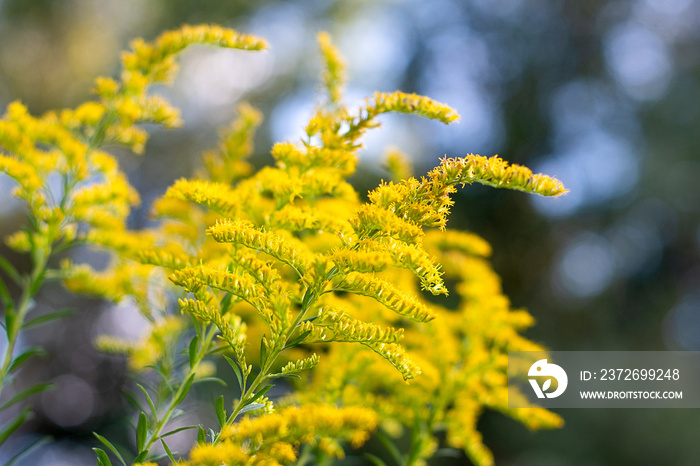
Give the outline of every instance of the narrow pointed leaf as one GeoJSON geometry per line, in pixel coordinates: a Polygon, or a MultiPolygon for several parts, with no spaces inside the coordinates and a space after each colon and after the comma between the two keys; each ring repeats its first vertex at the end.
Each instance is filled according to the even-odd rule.
{"type": "Polygon", "coordinates": [[[93,448],[93,451],[96,453],[98,466],[112,466],[112,464],[106,452],[103,450],[99,448],[93,448]]]}
{"type": "Polygon", "coordinates": [[[134,463],[139,463],[145,460],[148,455],[148,451],[146,450],[144,450],[139,453],[134,460],[134,463]]]}
{"type": "Polygon", "coordinates": [[[201,425],[199,425],[198,428],[198,443],[203,444],[205,444],[207,441],[206,437],[206,433],[204,429],[203,429],[201,425]]]}
{"type": "Polygon", "coordinates": [[[172,463],[175,463],[176,461],[171,451],[163,439],[161,438],[160,440],[163,447],[169,459],[172,463]]]}
{"type": "Polygon", "coordinates": [[[290,342],[285,345],[285,348],[290,348],[299,345],[311,332],[312,331],[307,331],[302,333],[295,338],[290,342]]]}
{"type": "Polygon", "coordinates": [[[265,338],[264,336],[261,340],[260,349],[260,366],[265,369],[265,365],[267,357],[267,352],[265,342],[265,338]]]}
{"type": "Polygon", "coordinates": [[[4,303],[6,308],[12,310],[12,300],[9,292],[3,280],[0,277],[0,296],[1,302],[3,302],[4,303]]]}
{"type": "Polygon", "coordinates": [[[5,321],[4,326],[7,332],[10,332],[13,327],[16,317],[14,310],[8,306],[5,313],[5,321]]]}
{"type": "Polygon", "coordinates": [[[153,402],[150,396],[147,391],[142,385],[137,383],[137,386],[142,392],[144,394],[148,404],[154,416],[156,423],[158,422],[158,416],[157,411],[153,402]]]}
{"type": "Polygon", "coordinates": [[[144,412],[142,411],[139,416],[139,420],[137,426],[136,432],[137,448],[139,452],[142,452],[144,449],[148,433],[147,424],[147,418],[144,412]]]}
{"type": "Polygon", "coordinates": [[[207,377],[197,378],[194,382],[194,383],[215,382],[225,387],[227,386],[227,383],[223,380],[222,379],[217,377],[211,376],[212,377],[207,377]]]}
{"type": "Polygon", "coordinates": [[[70,316],[75,314],[75,310],[71,309],[65,309],[50,313],[39,316],[24,323],[22,327],[24,329],[35,327],[55,320],[70,316]]]}
{"type": "Polygon", "coordinates": [[[0,256],[0,269],[2,269],[16,284],[21,285],[22,280],[20,275],[16,268],[8,261],[4,257],[0,256]]]}
{"type": "Polygon", "coordinates": [[[240,389],[243,391],[243,378],[241,370],[239,367],[232,359],[225,355],[223,355],[223,356],[233,369],[238,381],[240,389]]]}
{"type": "Polygon", "coordinates": [[[193,372],[188,378],[182,385],[178,391],[176,395],[176,399],[174,401],[174,405],[178,405],[184,400],[188,393],[191,387],[194,380],[195,375],[193,372]]]}
{"type": "Polygon", "coordinates": [[[251,403],[243,408],[239,411],[239,415],[247,412],[256,410],[264,407],[265,405],[266,404],[258,403],[251,403]]]}
{"type": "Polygon", "coordinates": [[[111,451],[120,461],[124,466],[128,466],[124,460],[121,455],[118,451],[112,444],[111,442],[104,437],[96,433],[93,433],[97,439],[111,451]]]}
{"type": "Polygon", "coordinates": [[[12,420],[8,422],[6,427],[0,432],[0,445],[2,445],[12,433],[20,427],[29,417],[31,413],[31,408],[27,406],[12,420]]]}
{"type": "Polygon", "coordinates": [[[197,354],[197,349],[199,340],[199,336],[194,336],[189,346],[189,358],[190,368],[194,367],[196,362],[197,354]]]}
{"type": "Polygon", "coordinates": [[[7,401],[0,407],[0,411],[4,410],[17,403],[36,393],[46,390],[54,386],[52,383],[44,383],[42,384],[38,384],[24,390],[16,394],[7,401]]]}
{"type": "Polygon", "coordinates": [[[267,393],[273,386],[274,385],[267,385],[258,391],[254,396],[249,402],[252,403],[259,399],[267,393]]]}
{"type": "Polygon", "coordinates": [[[184,427],[181,427],[168,432],[159,436],[161,438],[175,434],[182,431],[193,429],[197,429],[199,426],[188,426],[184,427]]]}
{"type": "Polygon", "coordinates": [[[216,404],[216,414],[219,421],[220,427],[223,427],[225,423],[227,415],[226,412],[224,397],[223,395],[218,397],[216,404]]]}
{"type": "Polygon", "coordinates": [[[8,370],[8,373],[13,373],[21,367],[27,360],[33,356],[43,356],[47,354],[41,348],[37,347],[32,347],[27,350],[15,358],[8,370]]]}
{"type": "Polygon", "coordinates": [[[221,315],[225,315],[228,311],[230,307],[233,296],[232,294],[228,293],[227,293],[225,297],[221,300],[220,307],[220,313],[221,315]]]}

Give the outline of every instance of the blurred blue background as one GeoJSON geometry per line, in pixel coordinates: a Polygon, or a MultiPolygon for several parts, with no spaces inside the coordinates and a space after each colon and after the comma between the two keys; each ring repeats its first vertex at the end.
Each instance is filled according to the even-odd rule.
{"type": "MultiPolygon", "coordinates": [[[[155,131],[143,158],[116,151],[133,184],[142,192],[143,204],[129,220],[135,229],[149,225],[148,206],[174,179],[193,173],[200,151],[215,144],[217,129],[233,117],[236,104],[245,99],[262,110],[266,119],[257,137],[255,165],[268,163],[272,142],[297,139],[317,100],[319,63],[315,41],[317,31],[328,30],[348,62],[348,103],[358,102],[376,90],[417,92],[450,104],[462,115],[461,123],[449,127],[406,116],[383,116],[383,129],[369,134],[356,184],[364,193],[388,174],[381,169],[381,154],[389,144],[407,152],[420,174],[434,166],[443,155],[493,154],[560,178],[572,192],[558,200],[472,186],[459,191],[450,225],[479,233],[494,245],[494,264],[515,307],[527,307],[539,322],[527,335],[554,350],[700,350],[700,69],[700,2],[689,0],[607,0],[579,1],[529,0],[240,1],[130,0],[0,0],[0,108],[19,98],[36,114],[88,100],[94,76],[116,74],[120,51],[135,37],[151,38],[183,23],[213,22],[267,38],[272,50],[259,55],[197,47],[183,55],[180,74],[172,87],[159,90],[184,112],[185,127],[176,131],[155,131]]],[[[120,421],[123,363],[93,351],[90,339],[108,330],[138,337],[138,316],[133,310],[70,298],[58,287],[44,290],[42,301],[71,300],[83,310],[79,315],[26,338],[49,348],[52,363],[37,363],[27,377],[51,378],[59,387],[38,401],[39,416],[11,447],[18,448],[31,436],[51,433],[58,441],[34,454],[31,464],[94,464],[91,431],[108,431],[120,421]]],[[[535,433],[498,414],[489,412],[479,423],[487,445],[494,450],[498,465],[700,465],[697,441],[700,419],[696,410],[560,410],[567,424],[563,430],[535,433]]],[[[19,204],[7,201],[13,184],[0,176],[0,234],[12,233],[25,221],[19,204]]],[[[449,464],[470,464],[463,457],[449,464]]],[[[4,250],[14,261],[24,260],[4,250]]]]}

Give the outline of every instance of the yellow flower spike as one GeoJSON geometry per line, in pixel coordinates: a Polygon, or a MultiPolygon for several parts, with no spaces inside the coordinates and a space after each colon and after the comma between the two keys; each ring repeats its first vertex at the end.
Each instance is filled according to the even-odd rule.
{"type": "Polygon", "coordinates": [[[529,169],[516,165],[511,166],[497,156],[486,159],[485,157],[470,155],[463,158],[451,159],[444,158],[439,166],[430,172],[429,176],[433,182],[438,180],[446,185],[467,184],[477,182],[495,187],[503,187],[546,196],[557,196],[567,191],[559,181],[555,179],[542,174],[533,175],[529,169]]]}
{"type": "Polygon", "coordinates": [[[405,350],[401,345],[383,343],[363,342],[361,343],[371,349],[392,364],[401,374],[404,380],[408,381],[416,377],[421,374],[420,368],[406,356],[405,350]]]}
{"type": "Polygon", "coordinates": [[[232,30],[213,25],[204,25],[190,26],[186,25],[177,30],[169,31],[162,34],[151,44],[146,43],[142,40],[134,40],[131,45],[132,51],[123,54],[122,61],[125,70],[141,74],[154,81],[168,81],[171,77],[171,72],[174,65],[171,60],[173,56],[188,46],[195,44],[208,45],[245,50],[262,50],[268,47],[264,40],[248,35],[240,34],[232,30]]]}
{"type": "Polygon", "coordinates": [[[173,184],[168,190],[165,195],[166,198],[185,200],[193,202],[209,208],[223,215],[229,215],[235,212],[240,208],[237,202],[235,201],[236,197],[231,189],[226,185],[218,183],[196,180],[190,180],[180,179],[173,184]]]}
{"type": "Polygon", "coordinates": [[[36,170],[29,164],[17,158],[0,154],[0,170],[17,181],[20,185],[24,193],[21,197],[26,198],[30,198],[33,193],[41,188],[43,184],[36,170]]]}
{"type": "Polygon", "coordinates": [[[366,275],[355,272],[350,273],[339,276],[333,280],[333,289],[337,291],[343,291],[373,298],[388,308],[403,316],[419,322],[426,322],[435,318],[434,312],[424,304],[402,292],[386,281],[371,275],[366,275]]]}
{"type": "Polygon", "coordinates": [[[318,354],[313,354],[307,358],[287,363],[281,370],[280,374],[286,375],[305,371],[311,369],[318,364],[319,360],[320,360],[318,354]]]}
{"type": "Polygon", "coordinates": [[[199,444],[194,447],[190,453],[191,461],[193,465],[204,466],[220,466],[223,464],[230,466],[247,465],[250,458],[249,455],[245,453],[241,447],[228,442],[224,442],[218,445],[204,444],[199,444]]]}
{"type": "Polygon", "coordinates": [[[458,251],[464,254],[485,257],[490,256],[492,251],[490,244],[478,236],[471,233],[452,230],[434,231],[427,232],[424,241],[426,249],[436,250],[444,252],[451,251],[458,251]]]}
{"type": "Polygon", "coordinates": [[[100,335],[94,340],[94,347],[103,352],[114,354],[127,355],[131,354],[137,348],[137,343],[109,335],[100,335]]]}
{"type": "Polygon", "coordinates": [[[344,84],[345,76],[345,65],[342,58],[332,43],[330,37],[327,33],[323,32],[318,34],[317,38],[322,58],[325,66],[322,75],[324,86],[328,93],[328,97],[331,104],[339,103],[342,99],[342,88],[344,84]]]}
{"type": "Polygon", "coordinates": [[[223,220],[208,228],[206,233],[211,236],[218,242],[239,244],[258,251],[264,252],[278,260],[289,265],[298,272],[301,277],[312,267],[314,259],[312,255],[300,247],[292,238],[282,236],[278,234],[264,231],[256,228],[249,222],[223,220]]]}
{"type": "Polygon", "coordinates": [[[407,94],[400,91],[396,91],[391,93],[383,93],[377,92],[372,99],[367,99],[366,104],[367,119],[371,119],[380,114],[390,112],[409,113],[440,121],[446,124],[453,122],[459,119],[459,115],[450,107],[427,97],[414,94],[407,94]]]}
{"type": "Polygon", "coordinates": [[[410,178],[413,174],[413,168],[408,157],[397,148],[393,147],[386,151],[385,157],[384,166],[391,175],[392,181],[397,182],[404,179],[410,178]]]}
{"type": "MultiPolygon", "coordinates": [[[[325,341],[348,342],[398,343],[403,339],[404,329],[398,328],[384,328],[375,324],[354,319],[342,312],[331,309],[323,309],[319,312],[318,319],[312,324],[316,327],[322,327],[332,332],[332,336],[323,340],[325,341]]],[[[313,342],[315,339],[311,334],[305,341],[313,342]]]]}
{"type": "Polygon", "coordinates": [[[398,216],[392,211],[372,205],[365,204],[358,209],[355,215],[350,221],[351,225],[358,237],[364,239],[378,233],[386,235],[408,243],[416,243],[421,241],[424,234],[422,229],[398,216]]]}
{"type": "Polygon", "coordinates": [[[221,137],[221,142],[216,149],[205,152],[202,158],[204,168],[198,177],[217,182],[228,183],[247,176],[252,172],[252,166],[245,160],[252,154],[254,135],[262,120],[262,114],[250,105],[243,103],[238,106],[238,117],[221,137]]]}
{"type": "Polygon", "coordinates": [[[229,315],[228,318],[221,315],[218,308],[198,300],[189,299],[185,300],[181,299],[179,303],[183,312],[189,312],[200,321],[213,323],[220,331],[220,338],[230,345],[242,367],[246,366],[245,350],[246,338],[246,325],[239,316],[229,315]]]}

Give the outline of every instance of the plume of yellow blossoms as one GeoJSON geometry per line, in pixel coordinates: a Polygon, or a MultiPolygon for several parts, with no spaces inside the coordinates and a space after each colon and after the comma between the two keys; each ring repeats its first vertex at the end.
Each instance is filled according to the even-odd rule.
{"type": "MultiPolygon", "coordinates": [[[[123,145],[140,154],[143,150],[148,134],[137,125],[144,123],[157,124],[169,128],[180,125],[179,113],[161,97],[149,94],[149,85],[170,80],[176,68],[175,56],[190,44],[205,44],[247,50],[260,50],[266,46],[264,41],[216,26],[186,26],[178,30],[165,33],[151,45],[139,40],[132,42],[132,50],[122,56],[123,70],[119,79],[98,78],[95,85],[96,101],[35,117],[18,101],[10,104],[0,122],[0,173],[12,178],[16,184],[14,195],[25,203],[28,220],[27,226],[5,238],[6,243],[16,251],[29,254],[33,268],[24,276],[0,256],[0,268],[23,291],[17,301],[12,298],[5,283],[0,278],[0,302],[3,308],[8,342],[0,363],[0,394],[25,362],[42,351],[35,348],[17,355],[15,349],[20,331],[61,316],[66,312],[58,312],[31,319],[33,299],[47,279],[64,278],[67,286],[76,291],[106,296],[116,301],[128,296],[140,298],[145,314],[152,318],[149,308],[155,303],[147,299],[154,268],[115,257],[115,266],[106,271],[98,273],[86,266],[72,266],[68,261],[56,269],[51,257],[78,244],[106,247],[123,255],[144,243],[152,245],[154,234],[130,234],[126,229],[126,220],[131,208],[139,203],[139,197],[112,156],[102,148],[109,145],[123,145]]],[[[27,419],[30,410],[28,406],[0,432],[0,444],[27,419]]],[[[51,384],[40,384],[18,393],[0,408],[5,410],[33,393],[49,388],[51,384]]],[[[173,245],[176,254],[181,249],[173,245]]]]}
{"type": "MultiPolygon", "coordinates": [[[[179,179],[152,208],[161,225],[152,231],[107,233],[109,221],[89,205],[99,193],[86,192],[81,198],[93,228],[79,237],[117,252],[121,260],[99,275],[82,266],[65,267],[68,287],[117,299],[131,295],[154,322],[152,333],[135,346],[109,337],[98,340],[104,349],[129,353],[134,370],[152,366],[161,374],[167,397],[139,385],[145,403],[136,426],[136,463],[150,461],[152,447],[159,441],[174,464],[177,460],[168,449],[166,426],[190,390],[207,358],[224,358],[236,376],[239,392],[227,409],[228,391],[218,398],[214,407],[220,426],[207,432],[201,428],[187,464],[292,464],[343,456],[342,442],[359,447],[373,431],[389,440],[403,429],[412,430],[410,450],[396,460],[405,465],[421,464],[436,451],[440,431],[446,431],[446,446],[463,449],[478,466],[494,462],[475,427],[484,408],[498,409],[534,428],[558,427],[562,419],[542,409],[508,410],[506,394],[507,350],[542,349],[517,333],[533,323],[527,312],[512,310],[487,259],[491,247],[475,235],[445,228],[456,186],[478,183],[548,196],[565,193],[560,181],[494,157],[470,156],[444,160],[423,178],[409,177],[410,166],[395,152],[389,162],[391,172],[401,176],[370,191],[366,204],[347,180],[355,171],[364,133],[378,127],[381,114],[394,112],[418,115],[448,124],[460,118],[449,106],[422,96],[400,92],[376,93],[353,111],[342,104],[345,65],[326,34],[318,37],[325,68],[322,77],[328,96],[308,122],[302,141],[277,143],[272,149],[275,164],[255,172],[245,159],[251,154],[253,135],[262,117],[246,104],[218,147],[205,153],[195,179],[179,179]],[[164,339],[153,307],[168,315],[167,296],[174,296],[190,323],[187,330],[173,323],[172,339],[164,339]],[[272,403],[266,396],[274,380],[289,377],[295,392],[272,403]],[[159,271],[165,270],[174,287],[153,297],[159,271]],[[458,305],[452,309],[438,303],[448,291],[457,295],[458,305]],[[184,350],[167,355],[179,343],[184,350]],[[444,279],[457,283],[450,291],[444,279]]],[[[191,42],[254,50],[265,47],[261,40],[216,27],[188,27],[164,35],[151,44],[136,40],[123,58],[121,81],[101,79],[96,86],[101,101],[80,111],[104,123],[93,131],[73,115],[77,130],[99,140],[122,143],[140,150],[146,137],[133,123],[154,120],[171,127],[179,121],[177,113],[161,99],[145,96],[145,84],[171,79],[175,54],[191,42]]],[[[22,190],[37,190],[43,176],[5,162],[24,182],[22,190]]],[[[122,186],[111,196],[131,202],[134,193],[122,186]]],[[[98,450],[99,464],[111,464],[105,451],[98,450]]],[[[114,453],[108,440],[98,437],[114,453]]]]}
{"type": "MultiPolygon", "coordinates": [[[[377,116],[389,112],[409,113],[449,123],[459,118],[451,108],[425,97],[399,92],[374,94],[355,112],[342,105],[343,63],[326,34],[318,36],[326,66],[322,77],[329,95],[306,126],[306,137],[299,143],[277,143],[271,151],[277,163],[253,173],[245,161],[259,116],[249,106],[241,106],[241,116],[218,148],[205,154],[197,179],[177,181],[155,205],[156,214],[164,220],[159,234],[182,248],[180,257],[156,248],[140,255],[141,262],[171,269],[170,280],[190,295],[180,301],[181,309],[218,334],[221,344],[229,348],[241,395],[229,413],[222,402],[217,409],[221,430],[200,437],[200,444],[190,453],[193,464],[259,464],[294,462],[299,445],[311,441],[314,433],[297,432],[294,442],[274,429],[251,437],[231,435],[251,423],[259,426],[281,422],[278,414],[248,415],[270,405],[265,396],[275,378],[300,374],[295,393],[276,402],[287,413],[333,404],[345,407],[369,407],[379,415],[380,435],[396,434],[396,425],[413,430],[411,450],[400,460],[405,464],[419,464],[435,452],[438,432],[447,430],[447,445],[464,450],[477,465],[493,464],[475,426],[484,407],[501,410],[534,428],[559,426],[562,419],[539,408],[517,411],[507,409],[506,374],[507,350],[542,349],[517,334],[533,322],[525,311],[512,311],[486,258],[490,253],[490,246],[475,235],[445,229],[455,187],[475,182],[549,196],[566,192],[559,181],[494,157],[470,156],[445,160],[425,177],[396,179],[373,190],[364,205],[346,178],[354,172],[363,133],[378,126],[377,116]],[[420,294],[447,295],[446,277],[457,282],[458,308],[449,310],[420,294]],[[272,446],[291,445],[288,456],[272,453],[272,446]]],[[[408,166],[396,152],[391,163],[397,173],[408,174],[408,166]]],[[[324,451],[314,443],[312,456],[323,457],[324,451]]]]}

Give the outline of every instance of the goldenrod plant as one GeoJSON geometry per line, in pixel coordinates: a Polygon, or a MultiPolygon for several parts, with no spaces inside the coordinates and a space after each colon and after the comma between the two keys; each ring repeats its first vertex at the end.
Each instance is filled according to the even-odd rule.
{"type": "MultiPolygon", "coordinates": [[[[82,105],[75,109],[48,113],[34,118],[20,102],[10,104],[0,123],[0,171],[16,181],[14,195],[26,204],[27,222],[22,229],[6,238],[7,245],[16,251],[30,255],[32,266],[28,273],[21,273],[7,260],[0,256],[0,266],[5,275],[21,291],[15,298],[6,283],[0,279],[0,301],[3,307],[4,321],[3,325],[7,338],[0,368],[0,396],[7,394],[10,386],[14,392],[2,399],[0,410],[8,409],[33,394],[50,388],[49,384],[43,383],[22,389],[12,386],[15,375],[29,359],[42,353],[41,348],[28,348],[19,353],[17,344],[21,330],[40,325],[67,314],[62,310],[36,316],[32,315],[36,295],[46,281],[60,278],[64,275],[54,257],[77,244],[99,243],[104,236],[120,237],[126,234],[125,222],[131,207],[139,202],[139,197],[119,168],[115,158],[101,148],[107,145],[124,145],[139,153],[143,151],[147,133],[137,125],[144,122],[172,128],[180,124],[179,113],[160,97],[147,93],[151,84],[170,80],[175,69],[175,56],[188,45],[197,43],[244,49],[262,49],[266,44],[262,41],[217,27],[186,27],[178,31],[165,34],[152,44],[136,41],[132,44],[132,51],[123,55],[124,68],[119,80],[98,78],[94,89],[99,99],[82,105]]],[[[0,445],[30,416],[31,408],[27,405],[0,431],[0,445]]],[[[115,290],[114,286],[104,285],[106,295],[115,290]]],[[[127,285],[127,276],[121,279],[127,285]]]]}
{"type": "MultiPolygon", "coordinates": [[[[391,112],[414,114],[449,124],[460,118],[450,107],[426,97],[400,92],[376,93],[353,110],[343,103],[344,64],[327,34],[319,34],[325,96],[305,128],[303,140],[275,144],[271,151],[276,163],[255,172],[246,159],[251,155],[253,135],[262,117],[249,105],[240,105],[238,118],[224,134],[220,145],[202,155],[202,166],[194,178],[177,180],[151,209],[160,222],[156,229],[134,232],[123,228],[124,207],[118,229],[78,219],[68,242],[79,240],[115,251],[112,267],[98,273],[85,265],[64,264],[60,273],[69,289],[137,303],[153,325],[141,342],[123,341],[107,334],[95,342],[103,350],[125,354],[138,385],[130,399],[136,408],[133,452],[129,452],[96,433],[102,445],[95,449],[99,464],[154,464],[164,458],[174,464],[205,465],[329,464],[374,435],[385,444],[390,461],[400,465],[419,465],[447,448],[460,448],[478,465],[494,464],[475,427],[484,408],[498,409],[534,429],[560,426],[561,418],[542,409],[509,410],[507,406],[506,373],[508,350],[542,350],[517,333],[534,322],[525,310],[512,310],[487,259],[491,247],[477,235],[447,229],[447,219],[456,187],[477,183],[552,197],[566,192],[559,181],[496,157],[469,156],[445,159],[425,176],[412,178],[410,165],[398,151],[390,152],[388,167],[394,179],[371,190],[366,203],[346,179],[355,172],[365,131],[379,127],[379,116],[391,112]],[[225,361],[239,387],[223,387],[212,407],[220,425],[168,428],[195,383],[224,382],[214,374],[217,361],[225,361]],[[171,452],[167,437],[187,429],[197,429],[197,442],[188,453],[171,452]],[[410,448],[401,452],[394,440],[407,432],[410,448]],[[458,305],[447,307],[441,297],[456,292],[458,305]],[[275,385],[287,387],[288,395],[269,392],[275,385]],[[443,446],[438,440],[442,431],[447,433],[443,446]]],[[[146,136],[132,125],[146,117],[172,125],[177,115],[163,100],[145,97],[143,86],[171,76],[174,53],[190,43],[205,43],[245,49],[263,49],[264,41],[207,25],[166,33],[150,45],[138,40],[124,57],[122,81],[99,80],[98,89],[105,118],[98,142],[115,141],[142,147],[146,136]]],[[[376,465],[390,464],[367,452],[366,459],[376,465]]],[[[37,189],[23,196],[31,207],[37,189]]],[[[77,128],[81,134],[92,134],[84,125],[77,128]]],[[[116,171],[102,178],[109,184],[116,171]]],[[[19,154],[6,157],[24,162],[19,154]]]]}

